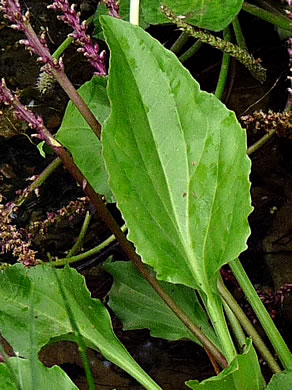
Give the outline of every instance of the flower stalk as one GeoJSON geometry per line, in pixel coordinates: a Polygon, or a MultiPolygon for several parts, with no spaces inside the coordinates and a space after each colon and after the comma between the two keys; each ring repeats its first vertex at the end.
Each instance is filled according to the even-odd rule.
{"type": "MultiPolygon", "coordinates": [[[[101,126],[85,102],[76,90],[68,78],[64,71],[64,67],[61,58],[58,60],[51,55],[45,41],[44,34],[38,37],[29,22],[29,12],[22,14],[20,5],[18,0],[0,0],[0,11],[4,12],[4,17],[10,20],[14,29],[24,32],[27,38],[26,40],[21,40],[20,43],[24,44],[30,52],[38,55],[38,61],[44,63],[43,69],[48,73],[53,75],[78,109],[89,125],[97,136],[100,137],[101,131],[101,126]]],[[[32,123],[29,120],[28,123],[32,123]]]]}
{"type": "Polygon", "coordinates": [[[69,35],[81,46],[77,51],[82,52],[96,70],[95,74],[100,75],[106,75],[105,56],[106,55],[105,51],[99,52],[99,45],[93,43],[90,37],[86,32],[87,28],[86,19],[81,24],[80,17],[80,13],[75,10],[75,6],[73,3],[70,7],[68,0],[55,0],[53,4],[49,5],[48,8],[57,11],[61,11],[63,15],[59,15],[57,18],[73,28],[74,31],[69,35]]]}

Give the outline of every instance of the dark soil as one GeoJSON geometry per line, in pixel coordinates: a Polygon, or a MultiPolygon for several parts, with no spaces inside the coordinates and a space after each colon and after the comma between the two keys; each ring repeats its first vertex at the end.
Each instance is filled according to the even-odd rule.
{"type": "MultiPolygon", "coordinates": [[[[252,281],[261,288],[269,287],[273,292],[286,283],[292,283],[292,170],[291,140],[276,137],[252,156],[252,198],[254,211],[250,217],[252,233],[248,243],[248,249],[242,256],[242,260],[252,281]]],[[[248,46],[256,57],[261,57],[268,72],[268,81],[261,85],[244,68],[233,60],[231,68],[229,83],[224,101],[238,116],[260,110],[283,111],[287,100],[287,87],[288,57],[285,41],[281,41],[276,31],[265,23],[248,15],[241,15],[241,21],[248,46]]],[[[147,331],[123,332],[119,321],[113,316],[116,333],[136,359],[165,390],[186,388],[183,384],[188,378],[202,380],[214,374],[212,368],[204,352],[192,343],[184,342],[171,343],[163,340],[150,338],[147,331]]],[[[41,95],[35,87],[40,68],[33,57],[17,42],[23,36],[7,27],[4,21],[1,25],[1,40],[0,75],[5,78],[8,86],[21,92],[22,101],[43,116],[47,127],[53,132],[58,130],[68,99],[63,91],[56,85],[50,95],[41,95]]],[[[17,121],[9,111],[5,111],[5,115],[0,118],[0,190],[5,202],[15,200],[17,191],[26,187],[31,176],[38,175],[54,157],[42,158],[30,137],[31,133],[24,124],[17,121]],[[24,130],[27,135],[20,135],[24,130]]],[[[21,228],[25,228],[33,220],[45,219],[47,213],[56,210],[83,194],[68,173],[61,166],[42,188],[40,194],[31,205],[19,210],[14,222],[21,228]]],[[[54,256],[61,256],[70,249],[79,232],[82,221],[80,216],[73,221],[55,226],[43,240],[34,239],[34,248],[43,260],[48,250],[54,256]]],[[[41,352],[41,358],[47,365],[60,364],[82,390],[87,388],[81,362],[76,346],[69,343],[59,343],[41,352]]],[[[71,30],[55,18],[54,12],[45,8],[51,1],[32,1],[27,0],[22,4],[30,9],[32,22],[37,32],[42,26],[48,29],[48,41],[51,51],[55,50],[71,30]]],[[[98,389],[141,389],[126,373],[104,360],[100,354],[90,350],[90,360],[98,389]]],[[[214,91],[220,66],[221,53],[205,46],[186,65],[204,90],[214,91]]],[[[92,70],[84,58],[72,47],[65,54],[65,69],[77,88],[91,78],[92,70]]],[[[111,278],[98,268],[98,259],[83,272],[94,297],[104,298],[111,285],[111,278]]],[[[276,321],[287,341],[291,344],[289,328],[292,323],[292,303],[289,297],[278,310],[276,321]]],[[[90,249],[110,234],[95,215],[85,245],[90,249]]],[[[177,30],[171,27],[150,27],[149,31],[169,47],[177,37],[177,30]]],[[[77,1],[84,19],[94,12],[96,1],[92,0],[77,1]]],[[[248,143],[252,144],[263,134],[252,130],[248,135],[248,143]]],[[[116,246],[111,252],[124,256],[116,246]]],[[[8,257],[2,261],[12,262],[16,260],[8,257]]]]}

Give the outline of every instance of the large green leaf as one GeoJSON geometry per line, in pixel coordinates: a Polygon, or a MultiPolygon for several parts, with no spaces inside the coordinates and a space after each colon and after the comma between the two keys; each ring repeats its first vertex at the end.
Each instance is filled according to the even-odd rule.
{"type": "Polygon", "coordinates": [[[246,135],[238,123],[233,112],[229,111],[214,95],[201,91],[198,84],[172,53],[140,28],[110,17],[101,17],[105,36],[111,50],[110,70],[108,92],[113,109],[103,128],[103,151],[111,187],[129,229],[129,238],[135,245],[144,262],[152,266],[160,279],[210,292],[210,282],[214,287],[220,267],[238,256],[246,247],[246,240],[250,232],[247,218],[252,209],[250,203],[249,184],[250,161],[246,155],[246,135]]]}
{"type": "Polygon", "coordinates": [[[291,389],[292,387],[292,371],[290,370],[285,370],[281,372],[280,373],[273,376],[266,389],[267,390],[278,390],[291,389]]]}
{"type": "Polygon", "coordinates": [[[246,349],[244,353],[236,357],[229,367],[225,369],[217,376],[205,380],[200,383],[196,380],[191,380],[186,383],[188,387],[194,390],[262,390],[264,387],[264,381],[261,372],[256,353],[251,344],[251,340],[248,338],[246,349]]]}
{"type": "MultiPolygon", "coordinates": [[[[223,29],[231,22],[241,9],[243,0],[163,0],[141,0],[141,8],[142,20],[151,24],[169,23],[169,20],[160,12],[160,4],[163,3],[172,9],[177,16],[181,15],[185,16],[184,20],[188,23],[198,27],[208,29],[212,31],[219,31],[223,29]]],[[[130,0],[121,0],[121,14],[123,18],[128,12],[130,0]]]]}
{"type": "Polygon", "coordinates": [[[32,372],[32,366],[29,360],[14,357],[9,359],[10,370],[6,364],[0,364],[0,376],[1,390],[19,390],[14,379],[15,377],[20,386],[21,390],[32,390],[33,388],[39,390],[50,390],[54,389],[71,390],[78,390],[78,389],[63,370],[59,366],[54,366],[50,368],[46,367],[39,361],[36,366],[37,372],[32,372]],[[32,384],[32,374],[35,386],[34,388],[32,384]],[[12,369],[14,373],[14,378],[13,376],[10,369],[12,369]]]}
{"type": "MultiPolygon", "coordinates": [[[[105,170],[103,159],[101,155],[101,146],[100,142],[74,104],[70,101],[66,109],[62,124],[56,135],[56,137],[71,153],[76,164],[82,172],[96,192],[105,195],[108,201],[112,201],[112,195],[107,183],[107,174],[105,170]]],[[[106,90],[107,78],[94,76],[90,81],[84,84],[78,91],[85,101],[100,123],[103,123],[109,114],[110,108],[106,90]]]]}
{"type": "MultiPolygon", "coordinates": [[[[114,283],[111,289],[110,294],[109,305],[122,321],[125,330],[148,328],[152,336],[163,338],[169,340],[176,340],[186,338],[201,344],[195,337],[182,323],[158,295],[138,271],[136,267],[130,262],[121,261],[111,262],[108,261],[104,266],[107,271],[111,273],[114,278],[114,283]]],[[[206,335],[214,344],[218,346],[217,338],[209,323],[206,313],[202,308],[193,290],[184,286],[161,282],[161,285],[180,307],[206,335]]]]}
{"type": "MultiPolygon", "coordinates": [[[[49,342],[52,338],[72,333],[72,329],[57,282],[54,272],[49,266],[40,266],[27,269],[21,263],[3,270],[0,274],[0,331],[3,336],[22,357],[30,357],[30,320],[31,313],[30,309],[33,304],[34,321],[34,343],[38,350],[49,342]]],[[[98,350],[109,360],[122,368],[148,389],[160,389],[140,367],[130,355],[114,334],[109,314],[103,304],[98,299],[92,299],[86,287],[84,278],[73,269],[67,267],[57,272],[75,320],[78,324],[79,330],[87,345],[98,350]]]]}

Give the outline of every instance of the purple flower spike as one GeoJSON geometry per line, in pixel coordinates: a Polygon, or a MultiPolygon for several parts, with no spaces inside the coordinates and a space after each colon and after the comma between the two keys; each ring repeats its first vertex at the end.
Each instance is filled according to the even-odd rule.
{"type": "Polygon", "coordinates": [[[9,20],[13,23],[11,27],[17,30],[21,30],[24,31],[25,29],[25,24],[28,22],[29,18],[29,13],[28,13],[24,16],[21,11],[21,7],[18,0],[1,0],[0,3],[0,11],[4,12],[4,17],[9,20]]]}
{"type": "Polygon", "coordinates": [[[38,37],[31,26],[29,22],[29,11],[24,16],[22,13],[21,7],[18,0],[0,0],[0,11],[4,12],[4,17],[10,20],[12,23],[11,27],[17,30],[24,32],[27,38],[26,40],[21,40],[20,43],[25,45],[25,46],[31,53],[35,53],[39,56],[38,60],[49,66],[44,69],[49,73],[50,67],[59,70],[63,70],[63,66],[62,61],[58,61],[53,59],[48,49],[45,39],[44,34],[38,37]]]}
{"type": "Polygon", "coordinates": [[[107,9],[108,7],[109,13],[110,15],[116,18],[120,18],[119,3],[119,1],[113,0],[103,0],[103,1],[106,5],[107,9]]]}
{"type": "Polygon", "coordinates": [[[0,103],[7,105],[13,106],[15,110],[15,114],[17,117],[17,119],[27,122],[30,127],[37,130],[41,133],[44,127],[42,118],[39,116],[37,116],[33,113],[25,106],[20,102],[17,96],[13,95],[7,86],[3,78],[0,84],[0,103]]]}
{"type": "Polygon", "coordinates": [[[87,28],[84,20],[81,24],[80,17],[80,13],[77,13],[75,9],[75,5],[70,5],[68,0],[55,0],[53,4],[52,4],[47,7],[56,11],[60,11],[64,14],[59,16],[57,18],[72,27],[75,31],[71,34],[70,34],[77,43],[82,46],[78,51],[82,52],[88,59],[93,67],[97,70],[96,74],[102,75],[106,75],[105,56],[105,52],[103,51],[99,54],[99,45],[93,43],[90,37],[86,33],[87,28]]]}

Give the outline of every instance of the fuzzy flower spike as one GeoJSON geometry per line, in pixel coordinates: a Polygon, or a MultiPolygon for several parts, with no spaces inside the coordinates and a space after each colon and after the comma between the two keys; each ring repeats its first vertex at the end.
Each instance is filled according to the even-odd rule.
{"type": "Polygon", "coordinates": [[[93,43],[90,37],[86,32],[87,28],[85,20],[81,24],[80,17],[80,13],[75,11],[75,6],[73,3],[70,7],[68,0],[55,0],[53,4],[52,4],[47,7],[56,11],[60,11],[64,14],[58,16],[58,19],[71,26],[75,31],[69,35],[81,46],[78,50],[83,53],[88,59],[91,64],[98,71],[94,74],[102,75],[106,75],[105,56],[105,51],[99,52],[99,45],[93,43]]]}

